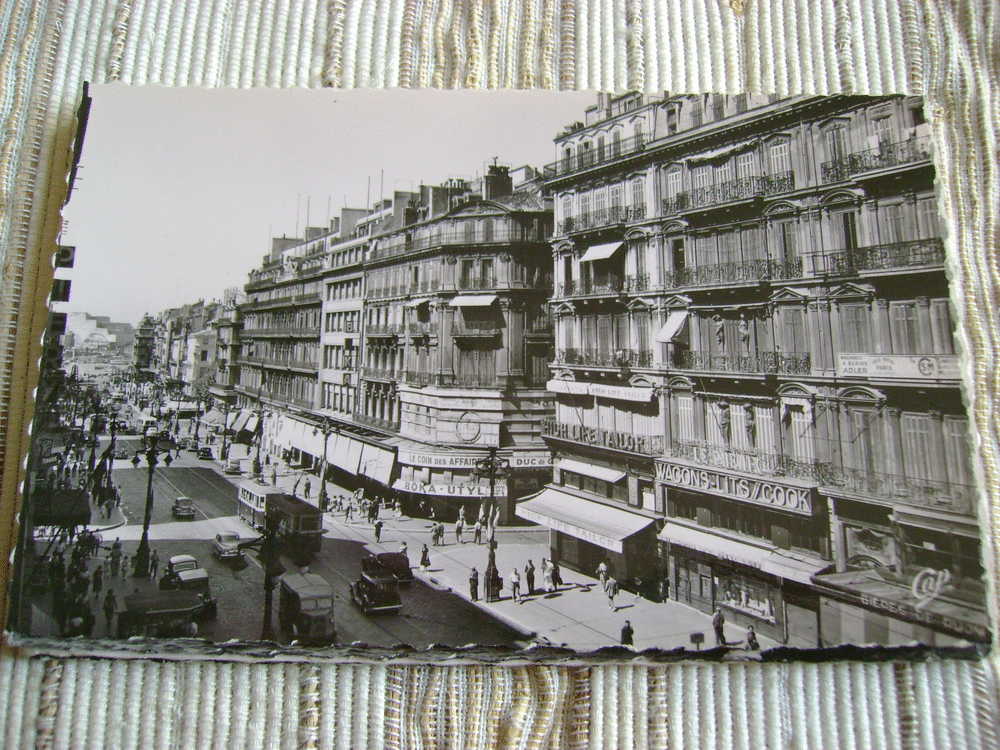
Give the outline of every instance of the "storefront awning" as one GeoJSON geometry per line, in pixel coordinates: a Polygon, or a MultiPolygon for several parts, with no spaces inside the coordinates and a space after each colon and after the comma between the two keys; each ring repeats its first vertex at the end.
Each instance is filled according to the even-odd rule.
{"type": "Polygon", "coordinates": [[[614,483],[619,481],[625,477],[625,472],[609,468],[594,465],[580,461],[569,459],[559,459],[559,469],[573,472],[608,482],[614,483]]]}
{"type": "Polygon", "coordinates": [[[215,409],[210,409],[205,415],[201,417],[201,423],[208,425],[222,424],[226,418],[223,413],[215,409]]]}
{"type": "Polygon", "coordinates": [[[423,297],[425,298],[418,298],[407,301],[404,305],[404,307],[415,308],[430,302],[430,298],[423,297]]]}
{"type": "Polygon", "coordinates": [[[671,311],[667,320],[657,333],[655,337],[656,341],[662,343],[671,343],[681,332],[687,320],[688,311],[671,311]]]}
{"type": "Polygon", "coordinates": [[[514,510],[517,516],[567,534],[618,553],[623,553],[623,541],[653,524],[652,519],[581,498],[552,488],[547,488],[532,499],[519,503],[514,510]]]}
{"type": "Polygon", "coordinates": [[[553,379],[547,382],[547,390],[556,393],[563,393],[575,395],[584,395],[588,394],[588,384],[575,381],[553,379]]]}
{"type": "Polygon", "coordinates": [[[252,433],[256,431],[259,423],[259,418],[257,414],[251,413],[246,423],[242,429],[248,432],[252,433]]]}
{"type": "Polygon", "coordinates": [[[450,307],[486,307],[495,303],[497,299],[497,295],[481,294],[479,295],[458,295],[450,301],[450,307]]]}
{"type": "Polygon", "coordinates": [[[614,242],[589,246],[581,258],[581,262],[586,262],[609,259],[619,249],[623,246],[623,242],[614,242]]]}
{"type": "Polygon", "coordinates": [[[769,548],[760,547],[668,521],[658,535],[658,539],[712,555],[718,559],[758,569],[771,575],[805,584],[809,584],[813,575],[829,565],[828,561],[811,561],[798,559],[769,548]]]}
{"type": "Polygon", "coordinates": [[[394,452],[369,444],[364,444],[360,460],[360,470],[362,474],[388,486],[395,461],[395,456],[394,452]]]}
{"type": "Polygon", "coordinates": [[[245,412],[242,409],[237,411],[231,411],[228,416],[226,426],[227,429],[232,429],[236,422],[245,412]]]}
{"type": "Polygon", "coordinates": [[[238,432],[242,431],[251,415],[247,410],[241,410],[233,423],[231,428],[234,432],[238,432]]]}
{"type": "Polygon", "coordinates": [[[328,459],[332,464],[351,474],[357,474],[363,450],[365,444],[344,434],[338,434],[335,441],[332,436],[327,446],[328,459]]]}

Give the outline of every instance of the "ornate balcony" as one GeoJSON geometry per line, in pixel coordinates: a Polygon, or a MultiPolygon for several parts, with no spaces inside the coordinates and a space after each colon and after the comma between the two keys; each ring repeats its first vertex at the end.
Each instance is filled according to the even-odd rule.
{"type": "Polygon", "coordinates": [[[367,366],[362,368],[362,376],[367,379],[375,380],[390,381],[398,380],[400,372],[392,368],[380,368],[367,366]]]}
{"type": "Polygon", "coordinates": [[[967,515],[972,515],[977,496],[977,490],[974,486],[849,468],[829,469],[821,479],[821,486],[825,491],[846,492],[857,495],[879,498],[917,507],[940,510],[967,515]]]}
{"type": "MultiPolygon", "coordinates": [[[[510,228],[494,227],[493,232],[479,231],[433,231],[423,236],[411,237],[396,235],[380,244],[369,252],[369,261],[378,260],[406,255],[411,253],[436,247],[450,246],[505,245],[523,243],[544,243],[547,239],[541,232],[536,233],[531,229],[518,226],[510,228]]],[[[399,287],[409,289],[409,283],[399,287]]]]}
{"type": "Polygon", "coordinates": [[[611,368],[653,367],[653,351],[625,349],[610,350],[570,348],[556,351],[556,363],[563,365],[589,366],[611,368]]]}
{"type": "Polygon", "coordinates": [[[432,326],[430,322],[410,322],[407,326],[407,332],[412,336],[425,336],[430,335],[432,326]]]}
{"type": "Polygon", "coordinates": [[[390,337],[400,335],[403,331],[403,324],[370,324],[366,327],[365,334],[368,337],[390,337]]]}
{"type": "Polygon", "coordinates": [[[720,264],[691,266],[666,275],[667,287],[704,286],[744,282],[755,283],[762,281],[801,278],[803,270],[802,259],[796,259],[787,263],[768,259],[754,259],[720,264]]]}
{"type": "Polygon", "coordinates": [[[618,140],[606,145],[604,149],[595,148],[585,151],[579,151],[574,155],[565,157],[555,162],[543,166],[543,178],[547,180],[571,174],[578,171],[613,162],[619,159],[643,151],[648,141],[644,134],[618,140]]]}
{"type": "Polygon", "coordinates": [[[823,162],[821,166],[822,180],[827,183],[840,182],[857,175],[929,160],[931,153],[929,137],[922,136],[895,143],[885,143],[873,148],[851,153],[841,157],[823,162]]]}
{"type": "Polygon", "coordinates": [[[811,371],[811,358],[809,353],[759,352],[746,354],[726,353],[716,353],[700,351],[682,351],[675,354],[673,360],[673,367],[683,370],[736,373],[808,375],[811,371]]]}
{"type": "Polygon", "coordinates": [[[827,272],[835,274],[850,274],[861,272],[900,270],[912,268],[943,265],[945,257],[943,242],[940,238],[923,239],[855,248],[827,255],[827,272]]]}
{"type": "Polygon", "coordinates": [[[411,283],[407,288],[407,292],[410,294],[417,294],[438,291],[441,282],[437,279],[426,279],[417,283],[411,283]]]}
{"type": "Polygon", "coordinates": [[[424,387],[430,385],[434,382],[434,378],[429,372],[408,370],[404,372],[403,381],[408,385],[419,387],[424,387]]]}
{"type": "Polygon", "coordinates": [[[564,234],[620,225],[633,221],[644,220],[646,213],[644,206],[614,206],[599,209],[564,218],[558,225],[556,234],[564,234]]]}
{"type": "Polygon", "coordinates": [[[664,216],[686,210],[723,204],[787,192],[794,189],[794,173],[790,171],[781,174],[773,175],[761,175],[745,177],[696,188],[676,195],[663,201],[664,216]]]}
{"type": "Polygon", "coordinates": [[[542,422],[542,433],[544,437],[603,447],[646,456],[659,456],[663,454],[664,440],[662,436],[645,436],[570,423],[563,423],[551,418],[544,418],[542,422]]]}
{"type": "Polygon", "coordinates": [[[829,464],[812,461],[801,461],[786,455],[750,450],[741,449],[699,441],[670,441],[667,452],[669,456],[708,466],[763,476],[783,476],[818,482],[829,472],[829,464]]]}
{"type": "Polygon", "coordinates": [[[481,339],[498,337],[502,332],[497,321],[480,321],[472,322],[459,319],[455,323],[452,328],[452,333],[453,337],[466,338],[477,338],[481,339]]]}
{"type": "Polygon", "coordinates": [[[241,335],[248,337],[277,337],[300,338],[309,338],[318,337],[320,333],[319,326],[285,326],[281,327],[255,328],[244,328],[241,335]]]}
{"type": "Polygon", "coordinates": [[[355,422],[370,426],[380,430],[395,432],[399,430],[399,422],[384,419],[377,417],[364,414],[360,412],[354,412],[353,417],[355,422]]]}
{"type": "Polygon", "coordinates": [[[309,359],[296,359],[272,357],[252,356],[244,356],[240,362],[250,365],[261,365],[279,369],[285,368],[312,371],[318,369],[318,361],[309,359]]]}
{"type": "Polygon", "coordinates": [[[618,276],[613,275],[596,279],[572,281],[560,284],[558,288],[559,296],[563,297],[617,295],[623,290],[623,279],[618,276]]]}

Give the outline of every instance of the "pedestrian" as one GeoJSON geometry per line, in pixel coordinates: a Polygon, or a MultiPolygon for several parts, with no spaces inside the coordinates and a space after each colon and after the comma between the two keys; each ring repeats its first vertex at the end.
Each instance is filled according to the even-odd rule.
{"type": "Polygon", "coordinates": [[[561,577],[561,573],[559,565],[556,560],[552,560],[551,563],[553,587],[553,590],[557,590],[563,583],[563,579],[561,577]]]}
{"type": "Polygon", "coordinates": [[[271,473],[272,485],[277,486],[277,475],[276,468],[272,468],[271,473]]]}
{"type": "Polygon", "coordinates": [[[712,625],[715,633],[716,643],[717,646],[726,646],[726,641],[724,631],[725,618],[722,612],[721,608],[716,608],[715,612],[712,618],[712,625]]]}
{"type": "Polygon", "coordinates": [[[532,560],[529,559],[525,568],[525,574],[526,592],[529,596],[534,594],[535,568],[532,560]]]}
{"type": "Polygon", "coordinates": [[[597,575],[602,587],[606,590],[609,570],[606,560],[602,560],[597,568],[597,575]]]}
{"type": "Polygon", "coordinates": [[[128,575],[130,558],[127,554],[123,554],[121,564],[122,577],[124,578],[128,575]]]}
{"type": "Polygon", "coordinates": [[[461,516],[457,520],[455,527],[455,534],[457,543],[464,543],[462,536],[463,532],[464,522],[461,516]]]}
{"type": "Polygon", "coordinates": [[[634,632],[629,620],[626,620],[621,630],[621,644],[625,646],[632,646],[633,644],[634,632]]]}
{"type": "Polygon", "coordinates": [[[544,558],[542,558],[541,565],[543,580],[543,585],[546,591],[550,592],[550,593],[554,591],[554,586],[552,578],[552,568],[548,561],[544,558]]]}
{"type": "Polygon", "coordinates": [[[110,635],[112,631],[112,621],[117,609],[117,603],[113,589],[109,588],[104,599],[103,609],[107,624],[108,634],[110,635]]]}
{"type": "Polygon", "coordinates": [[[748,624],[747,630],[746,641],[748,650],[755,651],[759,650],[760,646],[753,626],[748,624]]]}
{"type": "Polygon", "coordinates": [[[103,569],[101,565],[98,565],[95,569],[92,575],[91,582],[93,593],[95,597],[99,597],[103,586],[103,569]]]}
{"type": "Polygon", "coordinates": [[[155,579],[156,577],[159,564],[159,559],[157,550],[154,549],[150,558],[149,571],[150,579],[155,579]]]}
{"type": "Polygon", "coordinates": [[[345,522],[350,522],[352,518],[353,510],[353,501],[349,500],[345,508],[345,522]]]}
{"type": "Polygon", "coordinates": [[[609,608],[613,611],[617,611],[617,608],[614,603],[615,598],[618,592],[618,582],[614,577],[609,575],[605,585],[605,590],[608,598],[609,608]]]}
{"type": "Polygon", "coordinates": [[[309,499],[311,492],[311,485],[310,481],[306,478],[304,485],[304,497],[309,499]]]}
{"type": "Polygon", "coordinates": [[[470,597],[473,602],[478,601],[478,595],[479,575],[477,570],[474,566],[470,571],[469,580],[470,597]]]}
{"type": "Polygon", "coordinates": [[[420,559],[420,565],[421,569],[426,571],[430,567],[429,552],[427,545],[423,543],[422,547],[420,559]]]}
{"type": "Polygon", "coordinates": [[[383,526],[383,521],[377,519],[374,524],[374,534],[376,543],[380,543],[381,539],[381,535],[383,526]]]}
{"type": "Polygon", "coordinates": [[[511,571],[510,582],[512,595],[512,599],[516,602],[519,602],[520,598],[520,575],[518,570],[516,567],[511,571]]]}
{"type": "Polygon", "coordinates": [[[438,528],[439,542],[443,547],[445,544],[444,539],[446,534],[444,523],[441,521],[438,522],[438,528]]]}
{"type": "Polygon", "coordinates": [[[407,544],[404,540],[402,543],[401,541],[399,552],[407,558],[407,564],[408,562],[408,548],[407,544]]]}
{"type": "Polygon", "coordinates": [[[431,540],[433,546],[438,546],[438,529],[436,525],[431,526],[431,540]]]}
{"type": "Polygon", "coordinates": [[[482,544],[482,522],[479,520],[477,520],[474,526],[474,540],[475,544],[482,544]]]}

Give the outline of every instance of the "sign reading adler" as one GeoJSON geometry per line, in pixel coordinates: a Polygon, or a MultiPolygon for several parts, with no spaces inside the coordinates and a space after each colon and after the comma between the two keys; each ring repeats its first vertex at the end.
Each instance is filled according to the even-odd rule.
{"type": "Polygon", "coordinates": [[[656,461],[656,479],[666,483],[690,489],[717,494],[734,499],[777,508],[805,515],[812,515],[812,498],[810,489],[733,475],[662,461],[656,461]]]}

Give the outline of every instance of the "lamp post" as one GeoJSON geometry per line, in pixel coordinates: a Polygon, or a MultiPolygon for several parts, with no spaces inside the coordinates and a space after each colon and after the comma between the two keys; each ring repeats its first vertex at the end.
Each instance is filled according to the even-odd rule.
{"type": "Polygon", "coordinates": [[[333,424],[328,417],[324,417],[320,426],[314,429],[313,433],[322,432],[324,437],[322,458],[321,459],[319,481],[320,487],[318,497],[318,507],[322,512],[326,512],[328,505],[328,497],[325,485],[325,476],[327,468],[327,450],[328,440],[331,434],[339,433],[339,427],[333,424]]]}
{"type": "Polygon", "coordinates": [[[163,462],[168,468],[172,461],[169,451],[169,447],[165,449],[158,446],[158,437],[154,435],[145,437],[146,449],[142,451],[136,451],[131,461],[133,467],[138,468],[140,461],[140,455],[144,456],[148,467],[147,490],[142,534],[138,548],[134,558],[133,576],[141,578],[149,576],[149,558],[150,554],[148,536],[151,519],[153,500],[153,480],[155,469],[159,462],[159,453],[166,452],[163,462]]]}
{"type": "Polygon", "coordinates": [[[230,406],[228,401],[224,399],[224,419],[222,429],[222,444],[220,448],[220,459],[225,460],[228,458],[228,446],[226,441],[228,430],[228,419],[230,411],[230,406]]]}
{"type": "Polygon", "coordinates": [[[263,408],[262,392],[265,382],[264,372],[262,367],[260,384],[257,390],[258,413],[257,436],[257,442],[255,454],[252,464],[252,473],[255,478],[259,478],[262,474],[262,467],[260,459],[260,454],[261,444],[263,440],[263,419],[264,415],[263,408]]]}
{"type": "Polygon", "coordinates": [[[484,573],[484,594],[487,602],[499,601],[500,595],[501,581],[495,558],[497,544],[495,538],[495,527],[497,518],[495,484],[498,477],[506,477],[509,472],[509,460],[497,457],[497,447],[491,446],[486,457],[476,462],[476,467],[473,473],[478,478],[489,478],[490,486],[490,501],[487,519],[489,529],[488,544],[488,560],[484,573]]]}

